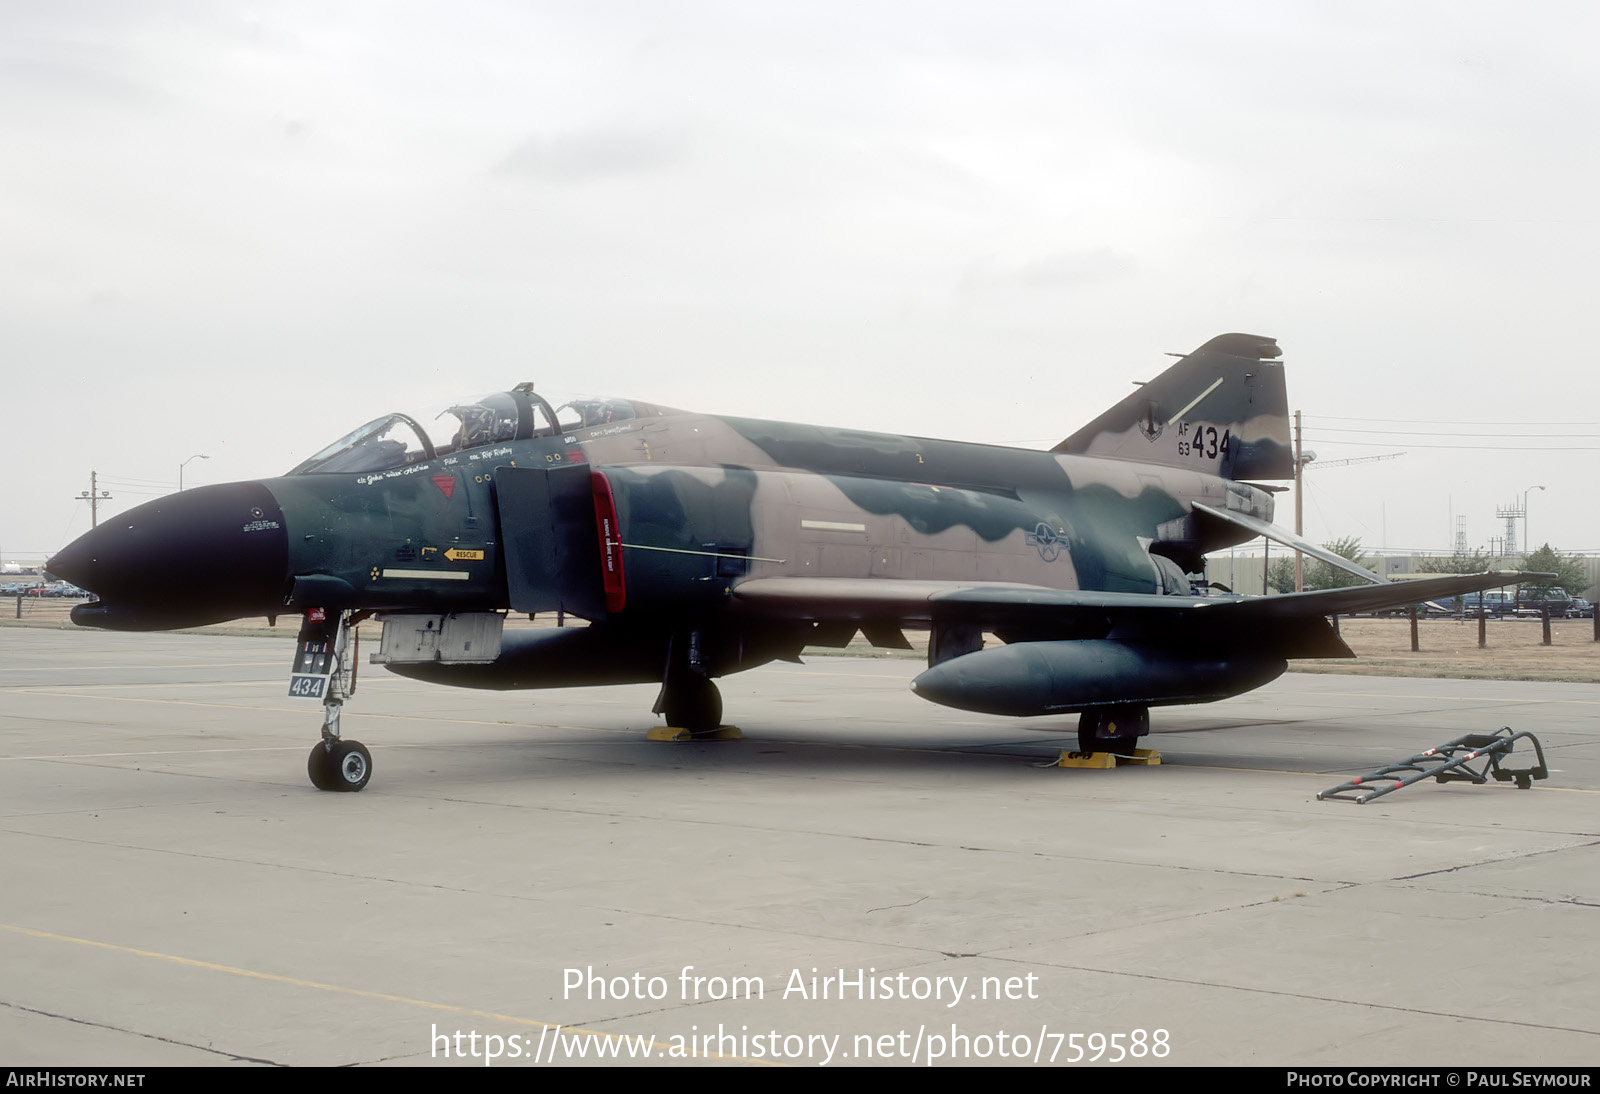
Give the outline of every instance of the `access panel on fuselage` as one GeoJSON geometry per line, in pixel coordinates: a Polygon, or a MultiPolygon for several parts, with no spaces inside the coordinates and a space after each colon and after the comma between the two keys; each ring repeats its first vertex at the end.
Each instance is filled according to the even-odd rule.
{"type": "Polygon", "coordinates": [[[496,496],[511,607],[517,612],[564,611],[587,619],[603,619],[606,615],[589,467],[550,469],[505,466],[496,469],[496,496]]]}

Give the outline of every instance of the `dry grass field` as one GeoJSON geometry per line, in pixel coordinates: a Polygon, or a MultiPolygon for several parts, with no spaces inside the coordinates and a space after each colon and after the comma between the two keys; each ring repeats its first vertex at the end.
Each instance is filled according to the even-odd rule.
{"type": "MultiPolygon", "coordinates": [[[[1552,645],[1542,646],[1542,627],[1538,619],[1491,619],[1486,622],[1487,647],[1479,649],[1477,620],[1420,620],[1418,652],[1411,652],[1409,620],[1398,618],[1341,618],[1340,633],[1358,656],[1354,659],[1302,660],[1292,663],[1294,671],[1383,675],[1589,682],[1600,682],[1600,643],[1596,643],[1593,620],[1560,620],[1552,622],[1552,645]]],[[[0,626],[39,626],[71,628],[68,615],[75,600],[21,598],[20,619],[16,598],[0,599],[0,626]]],[[[297,619],[285,616],[274,629],[255,619],[199,629],[203,632],[273,636],[294,639],[297,619]]],[[[858,638],[843,650],[811,649],[808,655],[925,657],[926,635],[911,632],[912,651],[877,651],[858,638]]],[[[553,626],[554,618],[541,616],[536,622],[511,616],[507,626],[553,626]]],[[[376,628],[370,623],[362,630],[369,641],[376,641],[376,628]]]]}
{"type": "Polygon", "coordinates": [[[1419,651],[1411,652],[1409,620],[1402,618],[1340,619],[1341,635],[1358,656],[1355,660],[1296,661],[1292,666],[1296,671],[1358,673],[1377,675],[1600,682],[1600,643],[1596,643],[1593,619],[1552,620],[1550,646],[1542,645],[1543,627],[1538,619],[1486,620],[1486,648],[1478,648],[1478,620],[1420,620],[1418,625],[1419,651]]]}

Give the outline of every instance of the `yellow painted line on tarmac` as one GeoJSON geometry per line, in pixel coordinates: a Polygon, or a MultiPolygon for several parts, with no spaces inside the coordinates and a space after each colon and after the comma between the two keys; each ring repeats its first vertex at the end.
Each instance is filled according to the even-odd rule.
{"type": "Polygon", "coordinates": [[[60,754],[0,757],[0,762],[15,761],[72,761],[108,758],[138,758],[174,755],[190,756],[194,755],[275,751],[300,751],[304,746],[300,744],[284,746],[257,746],[238,748],[161,750],[155,751],[120,752],[92,754],[60,754]]]}
{"type": "MultiPolygon", "coordinates": [[[[1484,703],[1488,704],[1507,703],[1569,705],[1600,705],[1600,700],[1500,697],[1466,696],[1440,694],[1432,695],[1416,695],[1400,693],[1368,693],[1337,691],[1313,690],[1291,693],[1296,696],[1311,696],[1322,695],[1357,698],[1422,700],[1434,701],[1449,700],[1464,703],[1484,703]]],[[[1522,683],[1541,683],[1524,681],[1472,681],[1477,682],[1522,683]]]]}
{"type": "Polygon", "coordinates": [[[1558,705],[1600,705],[1600,700],[1562,699],[1540,698],[1488,697],[1441,695],[1437,696],[1415,695],[1371,695],[1367,693],[1322,693],[1345,695],[1349,697],[1376,698],[1391,698],[1413,700],[1427,700],[1446,699],[1464,703],[1498,704],[1503,703],[1558,705]]]}
{"type": "Polygon", "coordinates": [[[751,674],[762,674],[786,676],[816,676],[837,677],[853,679],[883,679],[904,680],[908,678],[903,675],[864,673],[823,672],[799,669],[791,670],[760,668],[747,671],[751,674]]]}
{"type": "Polygon", "coordinates": [[[1166,768],[1193,771],[1223,771],[1237,773],[1271,774],[1297,776],[1321,781],[1338,776],[1313,772],[1285,769],[1259,769],[1197,763],[1185,763],[1181,761],[1169,759],[1167,753],[1163,752],[1161,767],[1166,768]]]}
{"type": "MultiPolygon", "coordinates": [[[[37,695],[55,697],[89,699],[112,702],[123,702],[160,705],[176,705],[214,709],[239,710],[286,713],[306,713],[312,705],[301,708],[282,708],[219,703],[209,703],[172,699],[161,699],[95,694],[79,689],[63,691],[29,688],[2,689],[5,693],[37,695]]],[[[161,685],[167,687],[202,686],[198,685],[161,685]]]]}
{"type": "MultiPolygon", "coordinates": [[[[74,937],[0,922],[0,930],[36,939],[92,948],[233,976],[470,1017],[602,1039],[626,1036],[442,1003],[297,978],[99,941],[74,937]]],[[[709,1053],[704,1053],[682,1059],[713,1059],[780,1066],[777,1062],[709,1053]]],[[[647,1045],[647,1052],[663,1055],[672,1045],[652,1040],[647,1045]]],[[[602,1058],[621,1060],[631,1059],[626,1053],[602,1058]]],[[[573,1055],[560,1062],[569,1062],[588,1058],[573,1055]]]]}
{"type": "MultiPolygon", "coordinates": [[[[321,708],[319,704],[307,703],[303,706],[287,708],[238,704],[197,702],[182,700],[94,694],[83,690],[59,691],[40,688],[0,688],[0,694],[24,694],[158,705],[177,705],[197,708],[305,715],[321,708]]],[[[637,732],[632,726],[619,728],[539,723],[528,723],[467,719],[447,714],[400,714],[346,710],[341,717],[357,720],[383,719],[484,726],[511,730],[554,729],[614,733],[637,732]]],[[[263,685],[279,685],[281,681],[257,682],[263,685]]],[[[159,685],[164,686],[209,686],[205,685],[159,685]]]]}
{"type": "Polygon", "coordinates": [[[56,695],[63,694],[70,695],[87,694],[95,690],[118,689],[237,687],[270,686],[284,682],[275,680],[241,680],[210,682],[171,682],[113,683],[72,685],[72,692],[63,692],[52,690],[64,686],[59,684],[16,685],[0,688],[0,693],[26,694],[31,693],[56,695]]]}
{"type": "MultiPolygon", "coordinates": [[[[1295,776],[1322,781],[1340,778],[1339,773],[1322,773],[1280,769],[1256,769],[1207,764],[1185,764],[1180,761],[1169,761],[1163,756],[1163,767],[1180,768],[1195,771],[1223,771],[1237,773],[1275,774],[1295,776]]],[[[1588,794],[1600,794],[1600,790],[1587,788],[1543,785],[1536,785],[1530,789],[1588,794]]],[[[1507,783],[1492,781],[1483,785],[1491,788],[1506,790],[1519,789],[1507,783]]],[[[1374,785],[1380,785],[1387,782],[1398,781],[1400,776],[1373,780],[1374,785]]]]}
{"type": "Polygon", "coordinates": [[[119,670],[142,671],[169,671],[245,667],[259,667],[265,665],[278,665],[277,661],[257,660],[252,662],[183,664],[133,664],[111,665],[92,663],[84,665],[25,665],[0,667],[0,672],[66,671],[100,671],[119,670]]]}

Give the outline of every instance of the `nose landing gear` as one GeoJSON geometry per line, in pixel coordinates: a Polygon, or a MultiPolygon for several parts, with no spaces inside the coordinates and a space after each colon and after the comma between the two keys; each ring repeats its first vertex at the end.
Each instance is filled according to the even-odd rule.
{"type": "Polygon", "coordinates": [[[350,651],[352,630],[366,614],[348,611],[332,613],[319,609],[306,612],[298,638],[296,658],[291,674],[290,697],[321,699],[325,710],[320,742],[314,746],[307,758],[308,777],[318,790],[357,792],[366,786],[372,774],[372,759],[369,750],[359,742],[340,738],[340,718],[343,702],[355,690],[356,664],[360,651],[350,651]]]}

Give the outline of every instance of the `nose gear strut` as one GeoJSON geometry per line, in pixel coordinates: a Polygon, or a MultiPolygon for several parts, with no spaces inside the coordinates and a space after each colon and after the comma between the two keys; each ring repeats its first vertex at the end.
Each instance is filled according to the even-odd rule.
{"type": "Polygon", "coordinates": [[[308,754],[307,769],[310,780],[319,790],[355,792],[366,786],[373,770],[370,752],[359,742],[340,738],[340,717],[344,701],[355,689],[359,639],[352,648],[351,636],[356,624],[367,616],[367,612],[343,611],[331,613],[315,608],[305,614],[297,640],[297,648],[289,690],[290,697],[322,699],[324,711],[321,739],[308,754]]]}

